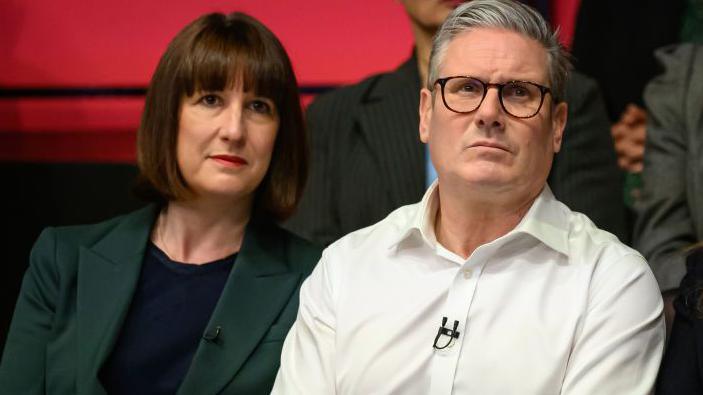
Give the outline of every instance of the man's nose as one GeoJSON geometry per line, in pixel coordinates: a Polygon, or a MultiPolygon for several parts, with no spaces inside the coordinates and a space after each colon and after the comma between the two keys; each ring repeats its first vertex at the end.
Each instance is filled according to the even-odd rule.
{"type": "Polygon", "coordinates": [[[500,93],[498,87],[489,87],[484,98],[482,103],[476,111],[474,118],[474,122],[476,122],[478,127],[493,129],[502,129],[504,126],[505,111],[502,107],[500,100],[500,93]]]}

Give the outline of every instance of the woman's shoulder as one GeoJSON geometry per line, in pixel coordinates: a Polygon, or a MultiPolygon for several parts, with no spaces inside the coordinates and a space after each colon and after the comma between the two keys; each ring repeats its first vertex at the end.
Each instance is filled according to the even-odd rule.
{"type": "Polygon", "coordinates": [[[30,269],[37,278],[44,278],[46,283],[72,282],[76,275],[81,255],[83,250],[92,250],[103,243],[108,242],[117,249],[130,248],[121,243],[125,240],[139,238],[148,233],[156,211],[154,207],[149,206],[142,209],[97,223],[91,224],[48,227],[43,230],[32,247],[29,255],[30,269]]]}
{"type": "Polygon", "coordinates": [[[323,248],[287,230],[276,224],[263,222],[257,225],[258,232],[266,240],[265,244],[268,244],[271,248],[275,248],[272,244],[281,249],[291,270],[306,274],[310,273],[320,258],[323,248]]]}
{"type": "Polygon", "coordinates": [[[290,249],[302,254],[309,255],[316,255],[318,259],[321,254],[322,248],[319,246],[289,231],[281,227],[278,227],[284,238],[287,239],[290,249]]]}
{"type": "Polygon", "coordinates": [[[40,240],[50,235],[56,240],[61,242],[78,246],[89,246],[97,242],[118,227],[123,226],[142,229],[145,226],[150,227],[158,211],[156,205],[147,205],[147,206],[129,213],[116,216],[96,223],[50,227],[44,229],[39,239],[40,240]]]}

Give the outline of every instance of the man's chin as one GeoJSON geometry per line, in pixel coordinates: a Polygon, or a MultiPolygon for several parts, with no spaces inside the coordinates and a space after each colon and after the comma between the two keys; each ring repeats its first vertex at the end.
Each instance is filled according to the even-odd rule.
{"type": "Polygon", "coordinates": [[[506,175],[496,171],[485,171],[479,172],[473,171],[463,174],[457,174],[453,177],[448,177],[447,181],[453,184],[457,184],[464,185],[468,187],[484,189],[494,189],[496,190],[509,188],[511,184],[511,180],[506,175]]]}

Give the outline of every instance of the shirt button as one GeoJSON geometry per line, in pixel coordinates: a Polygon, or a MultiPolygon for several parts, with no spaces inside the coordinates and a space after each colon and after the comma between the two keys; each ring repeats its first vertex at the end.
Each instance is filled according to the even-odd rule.
{"type": "Polygon", "coordinates": [[[472,274],[472,270],[468,268],[464,268],[466,269],[463,269],[463,276],[465,279],[469,279],[470,278],[472,274]]]}

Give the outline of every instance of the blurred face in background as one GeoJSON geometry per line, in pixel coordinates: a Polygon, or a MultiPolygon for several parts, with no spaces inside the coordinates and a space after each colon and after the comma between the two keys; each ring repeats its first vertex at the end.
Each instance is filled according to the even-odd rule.
{"type": "Polygon", "coordinates": [[[424,30],[433,32],[437,30],[452,10],[465,1],[451,0],[400,0],[404,7],[413,24],[424,30]]]}

